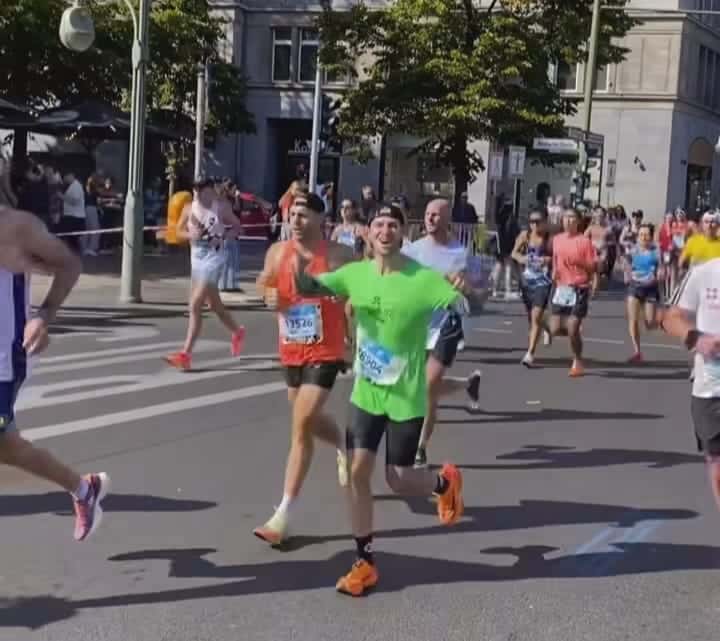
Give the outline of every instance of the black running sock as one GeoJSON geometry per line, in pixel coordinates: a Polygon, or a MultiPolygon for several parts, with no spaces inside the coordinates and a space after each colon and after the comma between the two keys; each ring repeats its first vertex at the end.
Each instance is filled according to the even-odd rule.
{"type": "Polygon", "coordinates": [[[373,535],[369,535],[364,537],[355,537],[355,539],[357,550],[357,558],[372,564],[374,564],[372,548],[373,535]]]}
{"type": "Polygon", "coordinates": [[[444,494],[449,488],[449,481],[439,474],[438,473],[435,486],[434,493],[440,495],[444,494]]]}

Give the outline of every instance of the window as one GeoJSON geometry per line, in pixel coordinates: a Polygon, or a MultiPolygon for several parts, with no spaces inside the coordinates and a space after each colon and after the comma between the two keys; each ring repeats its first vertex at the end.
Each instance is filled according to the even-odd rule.
{"type": "Polygon", "coordinates": [[[314,82],[315,78],[319,43],[318,31],[315,29],[300,29],[300,36],[299,61],[299,82],[314,82]]]}
{"type": "Polygon", "coordinates": [[[595,74],[594,91],[604,92],[608,92],[608,79],[609,81],[608,68],[605,66],[598,68],[595,74]]]}
{"type": "Polygon", "coordinates": [[[292,28],[273,28],[273,58],[272,65],[273,81],[278,82],[287,82],[291,80],[292,37],[292,28]]]}
{"type": "Polygon", "coordinates": [[[557,86],[562,91],[569,91],[573,92],[577,91],[578,73],[578,65],[574,63],[570,64],[564,61],[559,61],[557,64],[557,86]]]}

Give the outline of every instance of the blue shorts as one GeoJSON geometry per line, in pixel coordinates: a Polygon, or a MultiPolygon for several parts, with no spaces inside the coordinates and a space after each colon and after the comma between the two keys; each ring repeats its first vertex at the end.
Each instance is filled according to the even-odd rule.
{"type": "Polygon", "coordinates": [[[15,413],[14,408],[18,393],[22,385],[24,378],[6,382],[0,381],[0,436],[4,434],[17,429],[15,421],[15,413]]]}

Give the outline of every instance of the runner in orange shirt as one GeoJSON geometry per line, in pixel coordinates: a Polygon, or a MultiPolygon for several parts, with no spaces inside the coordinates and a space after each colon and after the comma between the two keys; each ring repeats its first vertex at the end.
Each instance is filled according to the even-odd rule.
{"type": "Polygon", "coordinates": [[[564,232],[553,237],[553,280],[555,288],[552,297],[552,307],[551,330],[554,335],[568,334],[573,359],[569,375],[573,377],[583,376],[581,326],[583,319],[587,316],[593,281],[597,266],[597,256],[592,241],[580,232],[580,214],[572,209],[566,209],[563,218],[564,232]]]}

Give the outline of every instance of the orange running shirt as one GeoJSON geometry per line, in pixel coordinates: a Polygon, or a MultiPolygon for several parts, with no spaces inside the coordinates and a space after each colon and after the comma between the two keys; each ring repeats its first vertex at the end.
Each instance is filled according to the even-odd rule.
{"type": "MultiPolygon", "coordinates": [[[[345,354],[345,323],[344,302],[334,297],[305,298],[296,292],[293,271],[297,244],[292,240],[287,242],[283,250],[277,275],[278,308],[282,311],[278,314],[279,330],[279,350],[281,363],[286,366],[300,366],[315,363],[343,361],[345,354]]],[[[322,241],[318,246],[306,270],[310,275],[318,275],[330,271],[328,260],[328,241],[322,241]]]]}

